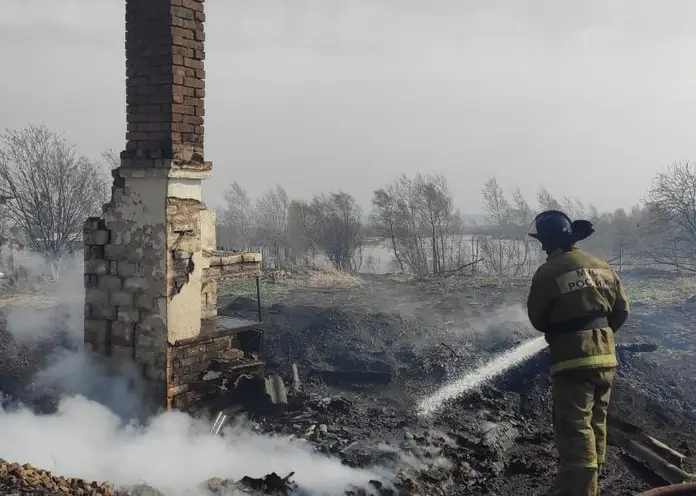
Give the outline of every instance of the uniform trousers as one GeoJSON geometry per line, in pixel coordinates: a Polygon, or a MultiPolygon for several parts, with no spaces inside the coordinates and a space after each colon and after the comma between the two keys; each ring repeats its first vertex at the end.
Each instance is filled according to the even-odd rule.
{"type": "Polygon", "coordinates": [[[605,461],[607,438],[607,415],[612,385],[616,371],[615,367],[608,368],[584,368],[567,370],[554,375],[552,384],[553,422],[555,433],[555,443],[561,460],[554,487],[549,494],[555,496],[598,496],[598,477],[599,469],[605,461]]]}

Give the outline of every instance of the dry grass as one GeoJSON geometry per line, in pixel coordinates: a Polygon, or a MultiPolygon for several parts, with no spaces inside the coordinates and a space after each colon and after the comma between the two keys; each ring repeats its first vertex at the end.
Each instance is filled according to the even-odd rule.
{"type": "Polygon", "coordinates": [[[361,287],[365,282],[357,275],[330,268],[332,269],[311,270],[288,279],[288,283],[292,286],[298,288],[319,288],[323,289],[327,288],[344,289],[348,289],[361,287]]]}
{"type": "Polygon", "coordinates": [[[681,304],[688,300],[696,295],[696,277],[667,277],[639,278],[627,276],[629,277],[622,277],[630,302],[639,302],[651,306],[655,306],[675,304],[681,304]]]}
{"type": "Polygon", "coordinates": [[[0,289],[0,309],[14,307],[35,308],[42,309],[54,307],[58,305],[60,301],[56,294],[51,294],[45,290],[38,290],[30,291],[4,287],[0,289]]]}
{"type": "MultiPolygon", "coordinates": [[[[279,275],[272,277],[265,275],[260,282],[261,297],[263,301],[274,301],[280,299],[294,289],[320,290],[331,289],[349,289],[361,287],[365,282],[357,275],[332,269],[316,269],[312,268],[290,273],[284,271],[279,275]]],[[[256,288],[254,279],[237,281],[226,281],[218,283],[218,300],[224,300],[233,299],[241,296],[256,299],[256,288]]]]}

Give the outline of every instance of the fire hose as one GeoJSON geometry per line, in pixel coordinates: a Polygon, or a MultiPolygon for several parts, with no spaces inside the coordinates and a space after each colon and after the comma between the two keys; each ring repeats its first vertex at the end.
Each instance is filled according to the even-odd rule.
{"type": "Polygon", "coordinates": [[[673,485],[656,488],[650,490],[639,494],[636,496],[642,496],[685,495],[696,495],[696,482],[691,482],[689,483],[675,484],[673,485]]]}

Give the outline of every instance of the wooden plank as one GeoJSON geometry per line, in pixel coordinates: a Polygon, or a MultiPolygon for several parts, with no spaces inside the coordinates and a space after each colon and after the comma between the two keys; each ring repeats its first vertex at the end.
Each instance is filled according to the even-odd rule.
{"type": "Polygon", "coordinates": [[[252,264],[260,264],[262,261],[262,257],[261,253],[243,252],[204,251],[204,256],[208,258],[212,266],[219,266],[241,264],[247,263],[252,264]]]}
{"type": "Polygon", "coordinates": [[[610,443],[623,448],[626,454],[649,469],[655,474],[670,484],[677,484],[696,480],[695,476],[686,472],[677,466],[669,462],[653,451],[636,440],[626,433],[618,429],[609,430],[610,443]]]}
{"type": "Polygon", "coordinates": [[[640,440],[641,443],[646,445],[653,451],[669,462],[682,469],[684,468],[684,463],[686,456],[671,448],[662,442],[645,433],[641,433],[640,440]]]}

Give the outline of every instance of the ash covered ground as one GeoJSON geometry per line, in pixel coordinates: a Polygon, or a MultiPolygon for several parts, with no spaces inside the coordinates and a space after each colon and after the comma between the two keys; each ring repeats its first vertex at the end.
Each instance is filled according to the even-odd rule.
{"type": "MultiPolygon", "coordinates": [[[[430,418],[419,418],[413,407],[435,389],[471,371],[502,352],[538,335],[528,326],[523,306],[527,290],[527,281],[500,283],[455,278],[420,281],[384,276],[363,276],[361,285],[280,288],[265,302],[268,325],[267,350],[270,365],[289,379],[290,364],[297,363],[308,402],[297,400],[296,407],[279,419],[268,419],[264,428],[314,439],[320,449],[334,453],[355,466],[398,459],[413,470],[405,478],[415,494],[542,494],[551,484],[557,461],[552,438],[548,368],[546,351],[448,404],[430,418]],[[360,386],[315,371],[343,371],[390,372],[393,380],[387,385],[369,385],[370,374],[360,386]],[[322,423],[330,435],[314,432],[322,423]]],[[[626,274],[628,289],[636,295],[632,318],[617,336],[621,366],[615,385],[612,413],[629,421],[672,446],[686,448],[696,441],[696,387],[690,378],[695,371],[696,305],[688,301],[689,287],[661,298],[643,295],[674,284],[674,280],[626,274]],[[657,351],[641,352],[637,344],[657,344],[657,351]]],[[[607,473],[612,474],[601,482],[604,494],[635,494],[657,482],[615,447],[610,447],[607,473]]],[[[229,314],[252,318],[254,302],[243,295],[232,300],[223,311],[229,314]]]]}
{"type": "MultiPolygon", "coordinates": [[[[524,495],[542,494],[551,484],[557,463],[552,437],[547,356],[544,352],[449,403],[430,417],[417,416],[415,405],[442,385],[470,372],[499,354],[538,335],[528,327],[522,305],[527,289],[526,282],[500,284],[462,277],[423,281],[387,276],[364,276],[359,279],[302,276],[264,283],[264,315],[269,325],[266,338],[267,371],[280,373],[288,385],[292,384],[291,365],[298,365],[302,390],[290,394],[287,408],[251,415],[248,432],[293,438],[307,449],[273,458],[267,447],[257,449],[255,461],[248,461],[250,475],[277,472],[282,478],[294,470],[292,463],[303,464],[306,475],[308,450],[328,455],[355,472],[336,473],[338,481],[361,472],[365,479],[380,480],[369,486],[374,493],[465,495],[470,494],[524,495]]],[[[673,446],[686,450],[696,442],[695,374],[695,303],[688,301],[690,286],[674,295],[675,281],[625,275],[630,292],[634,297],[634,314],[619,335],[621,367],[615,385],[612,411],[673,446]],[[643,297],[647,288],[670,288],[670,298],[643,297]],[[648,342],[657,344],[657,351],[639,352],[629,345],[648,342]]],[[[49,335],[25,344],[1,325],[0,330],[0,385],[7,405],[22,401],[37,411],[49,413],[57,409],[57,389],[46,386],[46,369],[56,371],[55,336],[49,335]]],[[[607,476],[601,483],[604,494],[632,495],[658,483],[616,447],[610,447],[607,476]]],[[[236,469],[232,478],[220,464],[190,468],[203,481],[217,474],[221,479],[204,484],[203,492],[223,494],[243,475],[236,469]]],[[[254,319],[255,300],[241,288],[233,287],[226,298],[220,298],[222,314],[254,319]]],[[[113,480],[110,471],[81,471],[40,462],[42,458],[12,459],[1,449],[0,457],[67,475],[123,483],[129,479],[113,480]]],[[[245,490],[258,494],[274,492],[261,482],[248,479],[245,490]]],[[[70,391],[84,394],[105,389],[99,382],[70,391]]],[[[62,348],[69,348],[70,328],[57,333],[62,348]]],[[[340,483],[324,493],[344,494],[340,483]]],[[[336,470],[335,465],[317,466],[316,472],[336,470]]],[[[136,481],[158,486],[156,473],[151,480],[136,481]]],[[[20,478],[21,467],[13,466],[13,477],[20,478]]],[[[117,449],[136,455],[125,445],[117,449]]],[[[69,378],[80,372],[72,368],[69,378]]]]}

